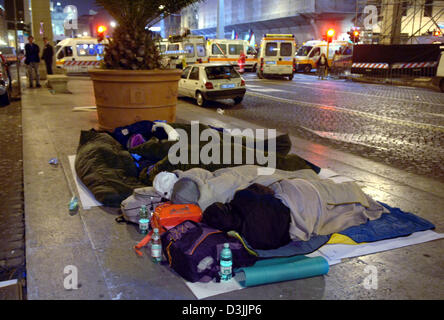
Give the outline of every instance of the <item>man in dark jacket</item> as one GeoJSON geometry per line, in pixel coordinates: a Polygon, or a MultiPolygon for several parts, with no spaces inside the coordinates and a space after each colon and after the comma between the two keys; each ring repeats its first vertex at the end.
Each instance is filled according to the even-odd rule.
{"type": "Polygon", "coordinates": [[[44,47],[43,51],[42,56],[41,58],[45,61],[47,73],[49,75],[53,74],[52,65],[53,67],[53,58],[54,52],[53,48],[46,37],[43,38],[44,43],[44,47]]]}
{"type": "Polygon", "coordinates": [[[39,66],[40,59],[39,54],[40,50],[38,45],[33,43],[34,39],[33,36],[29,36],[28,41],[29,43],[25,45],[25,57],[26,55],[25,63],[28,67],[28,71],[29,85],[30,88],[33,88],[33,80],[34,76],[33,74],[35,71],[36,79],[36,87],[41,87],[40,83],[39,66]]]}

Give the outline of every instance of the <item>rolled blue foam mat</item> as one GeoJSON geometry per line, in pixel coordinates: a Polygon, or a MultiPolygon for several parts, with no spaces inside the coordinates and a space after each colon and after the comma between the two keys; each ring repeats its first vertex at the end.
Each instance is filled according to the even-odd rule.
{"type": "Polygon", "coordinates": [[[240,284],[245,287],[255,286],[265,284],[299,279],[312,277],[327,274],[329,270],[329,265],[326,259],[322,257],[315,257],[311,258],[303,256],[295,256],[295,257],[260,260],[254,265],[250,267],[241,268],[237,270],[237,278],[240,284]]]}

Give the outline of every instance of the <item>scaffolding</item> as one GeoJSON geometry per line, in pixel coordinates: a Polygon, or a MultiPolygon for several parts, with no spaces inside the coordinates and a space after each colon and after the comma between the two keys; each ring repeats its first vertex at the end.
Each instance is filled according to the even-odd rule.
{"type": "Polygon", "coordinates": [[[438,22],[444,18],[444,1],[422,0],[357,0],[354,24],[361,29],[361,34],[363,43],[400,44],[413,44],[439,42],[444,42],[442,26],[438,22]],[[375,6],[377,9],[377,22],[370,28],[364,24],[366,17],[364,10],[366,6],[375,6]],[[439,37],[432,35],[435,31],[441,33],[439,37]]]}

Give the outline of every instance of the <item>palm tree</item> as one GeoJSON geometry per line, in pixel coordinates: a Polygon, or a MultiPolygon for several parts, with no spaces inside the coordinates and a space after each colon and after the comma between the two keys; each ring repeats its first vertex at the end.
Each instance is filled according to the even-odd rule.
{"type": "Polygon", "coordinates": [[[147,29],[172,14],[178,12],[189,5],[202,0],[96,0],[97,4],[102,7],[117,21],[117,25],[108,44],[105,47],[104,62],[103,67],[107,69],[150,70],[160,68],[161,64],[161,59],[153,38],[153,33],[147,29]]]}

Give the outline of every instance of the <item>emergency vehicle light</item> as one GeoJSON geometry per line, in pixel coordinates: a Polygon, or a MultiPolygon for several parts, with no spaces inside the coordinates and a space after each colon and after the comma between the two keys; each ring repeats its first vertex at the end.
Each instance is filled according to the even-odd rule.
{"type": "Polygon", "coordinates": [[[292,34],[264,34],[264,37],[269,37],[286,38],[294,38],[294,35],[292,34]]]}

